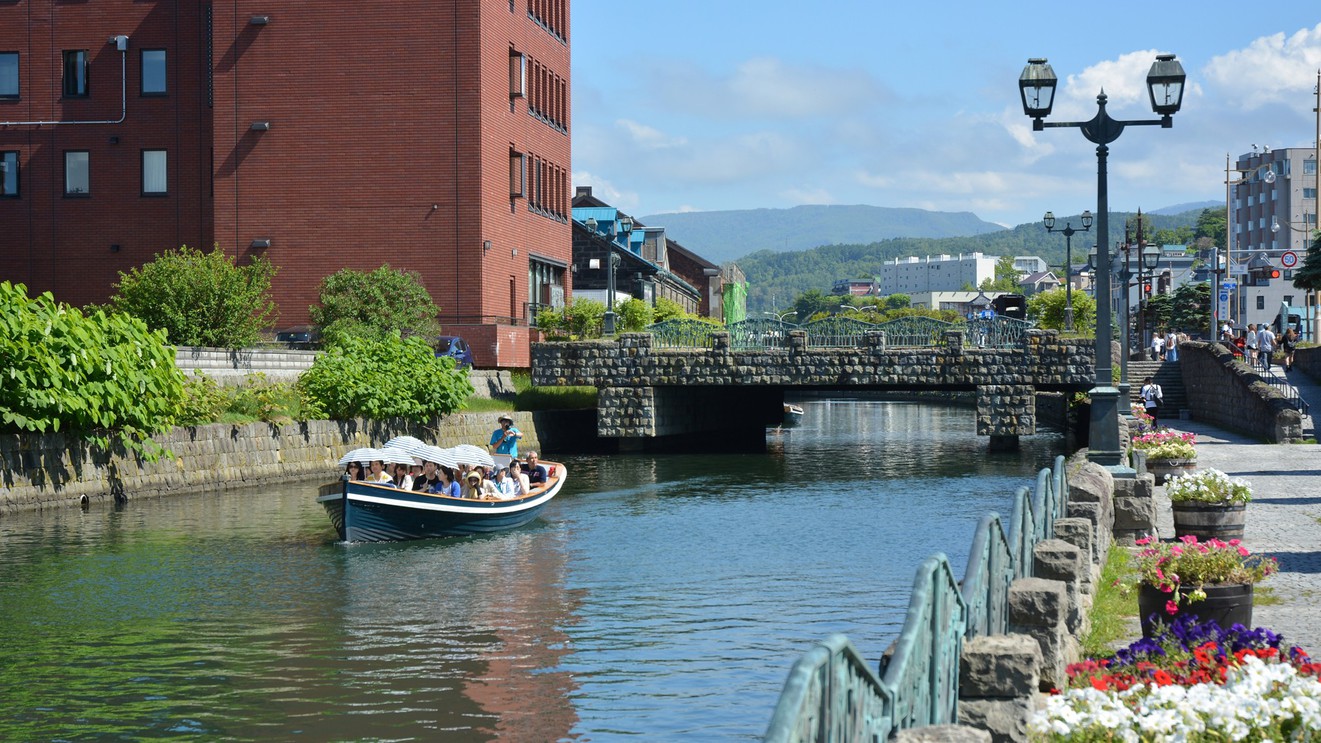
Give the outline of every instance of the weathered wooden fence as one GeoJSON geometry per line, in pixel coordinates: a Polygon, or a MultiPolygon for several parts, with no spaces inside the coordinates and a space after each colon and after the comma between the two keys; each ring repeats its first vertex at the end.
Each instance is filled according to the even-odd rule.
{"type": "Polygon", "coordinates": [[[1011,532],[1007,535],[997,513],[987,514],[977,526],[962,582],[955,582],[952,568],[942,552],[925,559],[917,571],[906,619],[892,653],[879,663],[879,674],[874,672],[844,635],[832,635],[797,661],[790,672],[764,739],[768,743],[826,743],[832,741],[886,741],[895,730],[956,722],[960,655],[964,638],[1008,632],[1008,590],[1014,579],[1031,576],[1033,547],[1053,534],[1054,521],[1064,513],[1068,491],[1063,456],[1058,456],[1053,467],[1039,471],[1033,493],[1026,486],[1015,492],[1011,532]]]}

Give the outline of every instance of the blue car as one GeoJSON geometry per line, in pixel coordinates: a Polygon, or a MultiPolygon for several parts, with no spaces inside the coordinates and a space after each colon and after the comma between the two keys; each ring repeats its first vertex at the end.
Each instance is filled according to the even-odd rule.
{"type": "Polygon", "coordinates": [[[474,362],[470,347],[463,338],[456,336],[441,336],[437,338],[435,355],[438,357],[443,356],[449,356],[455,359],[456,367],[472,367],[474,362]]]}

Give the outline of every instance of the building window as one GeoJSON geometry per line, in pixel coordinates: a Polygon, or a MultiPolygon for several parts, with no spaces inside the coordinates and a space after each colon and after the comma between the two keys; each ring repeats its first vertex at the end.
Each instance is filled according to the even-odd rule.
{"type": "Polygon", "coordinates": [[[86,50],[65,50],[64,54],[63,75],[63,96],[68,97],[85,97],[89,95],[88,66],[88,56],[86,50]]]}
{"type": "Polygon", "coordinates": [[[11,198],[16,198],[20,197],[19,184],[19,167],[18,152],[14,151],[0,152],[0,197],[11,198]]]}
{"type": "Polygon", "coordinates": [[[526,196],[526,177],[525,156],[519,152],[512,150],[510,152],[510,193],[511,199],[522,198],[526,196]]]}
{"type": "Polygon", "coordinates": [[[510,48],[509,57],[509,73],[510,99],[526,97],[526,79],[527,59],[525,55],[510,48]]]}
{"type": "Polygon", "coordinates": [[[1264,295],[1258,295],[1256,298],[1256,310],[1265,310],[1265,299],[1264,295]]]}
{"type": "Polygon", "coordinates": [[[140,66],[141,70],[141,95],[146,96],[162,96],[167,94],[166,55],[166,50],[160,49],[142,49],[141,54],[140,66]]]}
{"type": "Polygon", "coordinates": [[[16,99],[20,97],[19,76],[19,54],[15,52],[0,52],[0,99],[16,99]]]}
{"type": "Polygon", "coordinates": [[[84,197],[90,195],[89,151],[65,151],[65,197],[84,197]]]}
{"type": "Polygon", "coordinates": [[[165,196],[168,192],[167,163],[167,150],[142,150],[141,165],[142,196],[165,196]]]}
{"type": "Polygon", "coordinates": [[[1302,194],[1304,199],[1316,199],[1317,195],[1317,191],[1316,188],[1308,188],[1304,187],[1302,190],[1302,194]]]}
{"type": "Polygon", "coordinates": [[[1312,175],[1316,174],[1317,168],[1317,159],[1308,159],[1303,161],[1303,175],[1312,175]]]}
{"type": "Polygon", "coordinates": [[[1292,306],[1294,305],[1294,295],[1283,295],[1282,299],[1283,303],[1292,306]]]}

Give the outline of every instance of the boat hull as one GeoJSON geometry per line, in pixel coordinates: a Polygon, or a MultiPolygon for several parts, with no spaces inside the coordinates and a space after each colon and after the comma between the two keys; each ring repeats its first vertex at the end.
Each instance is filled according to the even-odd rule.
{"type": "Polygon", "coordinates": [[[562,487],[567,475],[562,465],[557,465],[557,475],[547,488],[520,499],[507,501],[482,501],[424,494],[370,483],[344,481],[323,487],[317,499],[324,507],[340,539],[347,542],[369,542],[398,541],[499,532],[520,527],[535,519],[562,487]]]}
{"type": "Polygon", "coordinates": [[[785,427],[794,427],[800,424],[803,418],[804,412],[802,408],[796,405],[784,404],[783,409],[783,420],[782,425],[785,427]]]}

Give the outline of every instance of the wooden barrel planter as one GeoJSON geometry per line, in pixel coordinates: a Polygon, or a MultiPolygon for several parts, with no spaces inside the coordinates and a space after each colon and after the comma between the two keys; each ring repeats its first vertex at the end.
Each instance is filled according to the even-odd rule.
{"type": "Polygon", "coordinates": [[[1194,587],[1181,587],[1178,610],[1173,614],[1166,612],[1166,603],[1173,599],[1173,594],[1164,593],[1154,586],[1143,584],[1139,586],[1139,616],[1144,637],[1152,637],[1156,632],[1156,622],[1168,624],[1178,617],[1195,616],[1200,621],[1212,620],[1225,629],[1236,623],[1252,629],[1253,583],[1238,584],[1208,585],[1202,587],[1208,597],[1204,600],[1190,603],[1186,595],[1196,589],[1194,587]]]}
{"type": "Polygon", "coordinates": [[[1199,541],[1205,541],[1213,538],[1225,541],[1243,538],[1245,522],[1246,504],[1211,504],[1199,502],[1176,502],[1171,504],[1176,537],[1191,535],[1196,536],[1199,541]]]}
{"type": "Polygon", "coordinates": [[[1154,476],[1156,485],[1163,485],[1172,477],[1192,473],[1196,468],[1196,459],[1148,459],[1146,463],[1146,470],[1154,476]]]}

